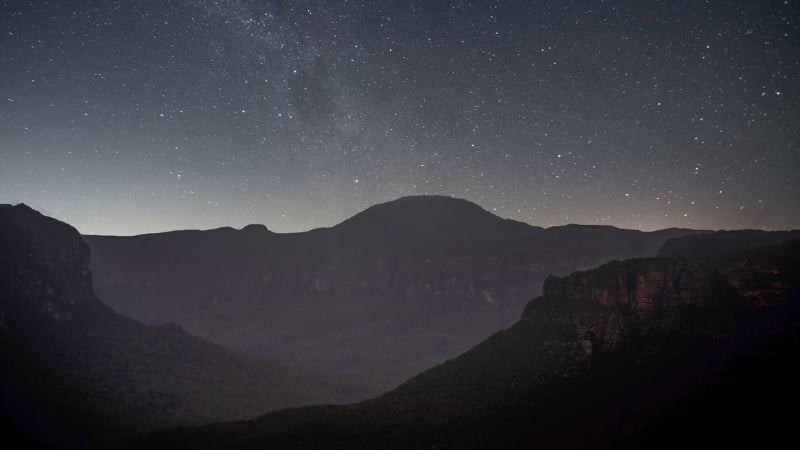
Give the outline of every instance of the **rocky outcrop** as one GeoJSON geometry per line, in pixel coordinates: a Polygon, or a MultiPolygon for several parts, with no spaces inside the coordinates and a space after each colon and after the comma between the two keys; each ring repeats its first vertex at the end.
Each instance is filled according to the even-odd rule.
{"type": "MultiPolygon", "coordinates": [[[[632,340],[641,340],[643,336],[702,336],[718,340],[729,338],[736,333],[736,321],[743,310],[751,315],[762,309],[779,308],[797,296],[800,279],[798,250],[800,241],[791,241],[783,245],[745,252],[713,265],[680,258],[637,259],[613,262],[589,271],[576,272],[566,277],[549,277],[544,285],[542,296],[528,303],[521,320],[542,328],[553,323],[573,327],[576,338],[586,347],[591,343],[591,351],[613,350],[635,335],[632,340]]],[[[708,239],[713,245],[715,237],[711,234],[708,239]]]]}
{"type": "Polygon", "coordinates": [[[21,204],[16,206],[0,205],[0,308],[7,316],[16,317],[41,315],[57,320],[69,320],[76,305],[82,302],[98,302],[93,293],[89,268],[89,249],[75,229],[41,214],[25,205],[21,204]]]}
{"type": "Polygon", "coordinates": [[[727,332],[721,323],[714,327],[700,329],[686,317],[697,309],[708,308],[731,300],[735,296],[726,280],[714,270],[675,259],[640,259],[610,263],[593,270],[574,273],[565,278],[551,277],[545,282],[542,296],[528,304],[521,319],[542,327],[551,322],[574,326],[576,335],[591,342],[595,352],[597,344],[609,349],[617,347],[632,333],[687,333],[698,332],[720,335],[727,332]]]}

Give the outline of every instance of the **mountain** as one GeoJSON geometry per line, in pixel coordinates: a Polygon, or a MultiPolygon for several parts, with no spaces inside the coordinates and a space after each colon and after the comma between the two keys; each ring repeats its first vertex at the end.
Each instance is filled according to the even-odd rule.
{"type": "Polygon", "coordinates": [[[194,424],[251,417],[267,410],[312,403],[338,401],[343,398],[334,385],[320,377],[274,362],[240,355],[192,336],[175,324],[146,326],[114,312],[100,301],[93,291],[88,248],[76,230],[68,225],[44,216],[24,205],[0,205],[0,356],[4,364],[0,376],[0,412],[4,429],[30,442],[68,448],[81,446],[113,435],[161,427],[194,424]]]}
{"type": "Polygon", "coordinates": [[[401,243],[415,245],[425,245],[467,241],[488,243],[528,236],[541,232],[542,228],[532,226],[508,219],[502,219],[490,213],[479,206],[466,200],[443,196],[409,196],[386,203],[375,205],[333,227],[335,235],[351,241],[368,241],[370,245],[387,246],[396,246],[401,243]]]}
{"type": "Polygon", "coordinates": [[[519,321],[456,358],[424,372],[383,396],[353,405],[308,407],[271,413],[255,420],[160,432],[121,443],[118,448],[188,448],[202,443],[203,448],[366,449],[512,449],[545,448],[550,449],[687,448],[743,446],[770,447],[793,438],[795,416],[790,409],[800,398],[796,357],[800,342],[800,239],[777,246],[746,251],[710,265],[683,258],[650,258],[611,262],[595,269],[547,279],[541,296],[528,303],[519,321]]]}
{"type": "Polygon", "coordinates": [[[701,260],[713,263],[722,261],[744,251],[770,246],[778,245],[793,239],[800,239],[800,230],[782,231],[734,230],[736,231],[722,231],[700,236],[687,235],[668,240],[658,253],[658,257],[683,257],[695,260],[701,260]]]}
{"type": "Polygon", "coordinates": [[[465,200],[436,196],[405,197],[374,206],[333,227],[304,233],[278,234],[253,226],[238,231],[230,228],[205,231],[184,231],[128,237],[83,236],[93,251],[91,267],[98,293],[116,311],[147,323],[175,322],[201,337],[235,350],[276,359],[348,379],[362,389],[355,397],[364,398],[387,391],[414,374],[461,353],[517,319],[526,302],[540,293],[541,284],[549,274],[565,274],[616,259],[654,255],[665,240],[698,231],[673,229],[649,233],[603,226],[573,225],[543,229],[498,217],[465,200]]]}

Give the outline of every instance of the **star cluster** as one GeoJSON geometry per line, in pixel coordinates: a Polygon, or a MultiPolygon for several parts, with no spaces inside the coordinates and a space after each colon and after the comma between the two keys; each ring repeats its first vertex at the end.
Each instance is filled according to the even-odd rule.
{"type": "Polygon", "coordinates": [[[73,224],[83,233],[122,234],[261,223],[276,231],[296,231],[331,225],[372,204],[405,195],[430,193],[466,198],[499,215],[542,226],[570,223],[605,224],[646,230],[666,227],[786,229],[800,226],[800,2],[796,1],[468,1],[285,1],[217,0],[37,2],[0,0],[0,202],[23,202],[73,224]]]}

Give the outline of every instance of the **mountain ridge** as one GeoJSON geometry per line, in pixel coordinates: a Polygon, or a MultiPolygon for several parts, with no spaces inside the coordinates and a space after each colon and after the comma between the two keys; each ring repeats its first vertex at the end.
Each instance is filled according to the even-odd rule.
{"type": "Polygon", "coordinates": [[[264,228],[272,234],[283,235],[294,235],[312,233],[350,225],[354,219],[361,219],[379,210],[386,208],[391,208],[404,203],[403,207],[407,207],[409,203],[418,203],[427,208],[434,202],[440,205],[451,206],[456,205],[463,206],[467,205],[475,212],[480,212],[495,217],[501,221],[519,226],[523,226],[540,231],[553,229],[574,227],[597,228],[637,231],[645,233],[680,230],[689,231],[700,231],[709,232],[725,230],[716,230],[694,229],[679,227],[672,227],[647,231],[635,229],[628,229],[615,225],[568,223],[560,225],[543,226],[508,218],[504,218],[467,199],[458,197],[442,195],[423,195],[415,195],[403,196],[396,199],[378,203],[361,210],[349,217],[329,226],[323,226],[303,231],[276,232],[269,229],[268,224],[260,223],[251,223],[238,228],[231,226],[223,226],[205,229],[180,229],[143,233],[131,235],[123,235],[88,233],[85,236],[110,237],[130,237],[156,235],[180,232],[204,232],[221,230],[242,231],[252,227],[264,228]]]}
{"type": "Polygon", "coordinates": [[[192,333],[238,351],[265,356],[320,371],[351,377],[364,387],[363,398],[391,389],[409,376],[468,349],[492,333],[515,322],[526,302],[540,293],[543,280],[551,274],[561,275],[611,260],[637,256],[654,256],[665,240],[697,230],[667,230],[653,233],[599,226],[572,226],[544,229],[501,218],[467,200],[444,197],[415,196],[375,205],[331,228],[293,234],[202,231],[128,237],[83,236],[92,249],[96,289],[115,310],[147,323],[178,322],[192,333]]]}

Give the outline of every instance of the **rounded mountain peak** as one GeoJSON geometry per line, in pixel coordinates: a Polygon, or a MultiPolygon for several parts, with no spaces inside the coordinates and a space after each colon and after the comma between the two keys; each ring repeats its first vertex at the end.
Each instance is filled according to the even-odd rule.
{"type": "Polygon", "coordinates": [[[528,234],[540,229],[523,223],[499,217],[485,210],[478,205],[464,199],[434,195],[421,195],[404,197],[388,202],[372,206],[334,227],[337,231],[363,238],[380,238],[388,240],[447,241],[466,239],[482,241],[504,239],[528,234]]]}
{"type": "Polygon", "coordinates": [[[248,224],[241,229],[242,232],[251,233],[270,233],[269,229],[264,225],[262,224],[248,224]]]}

